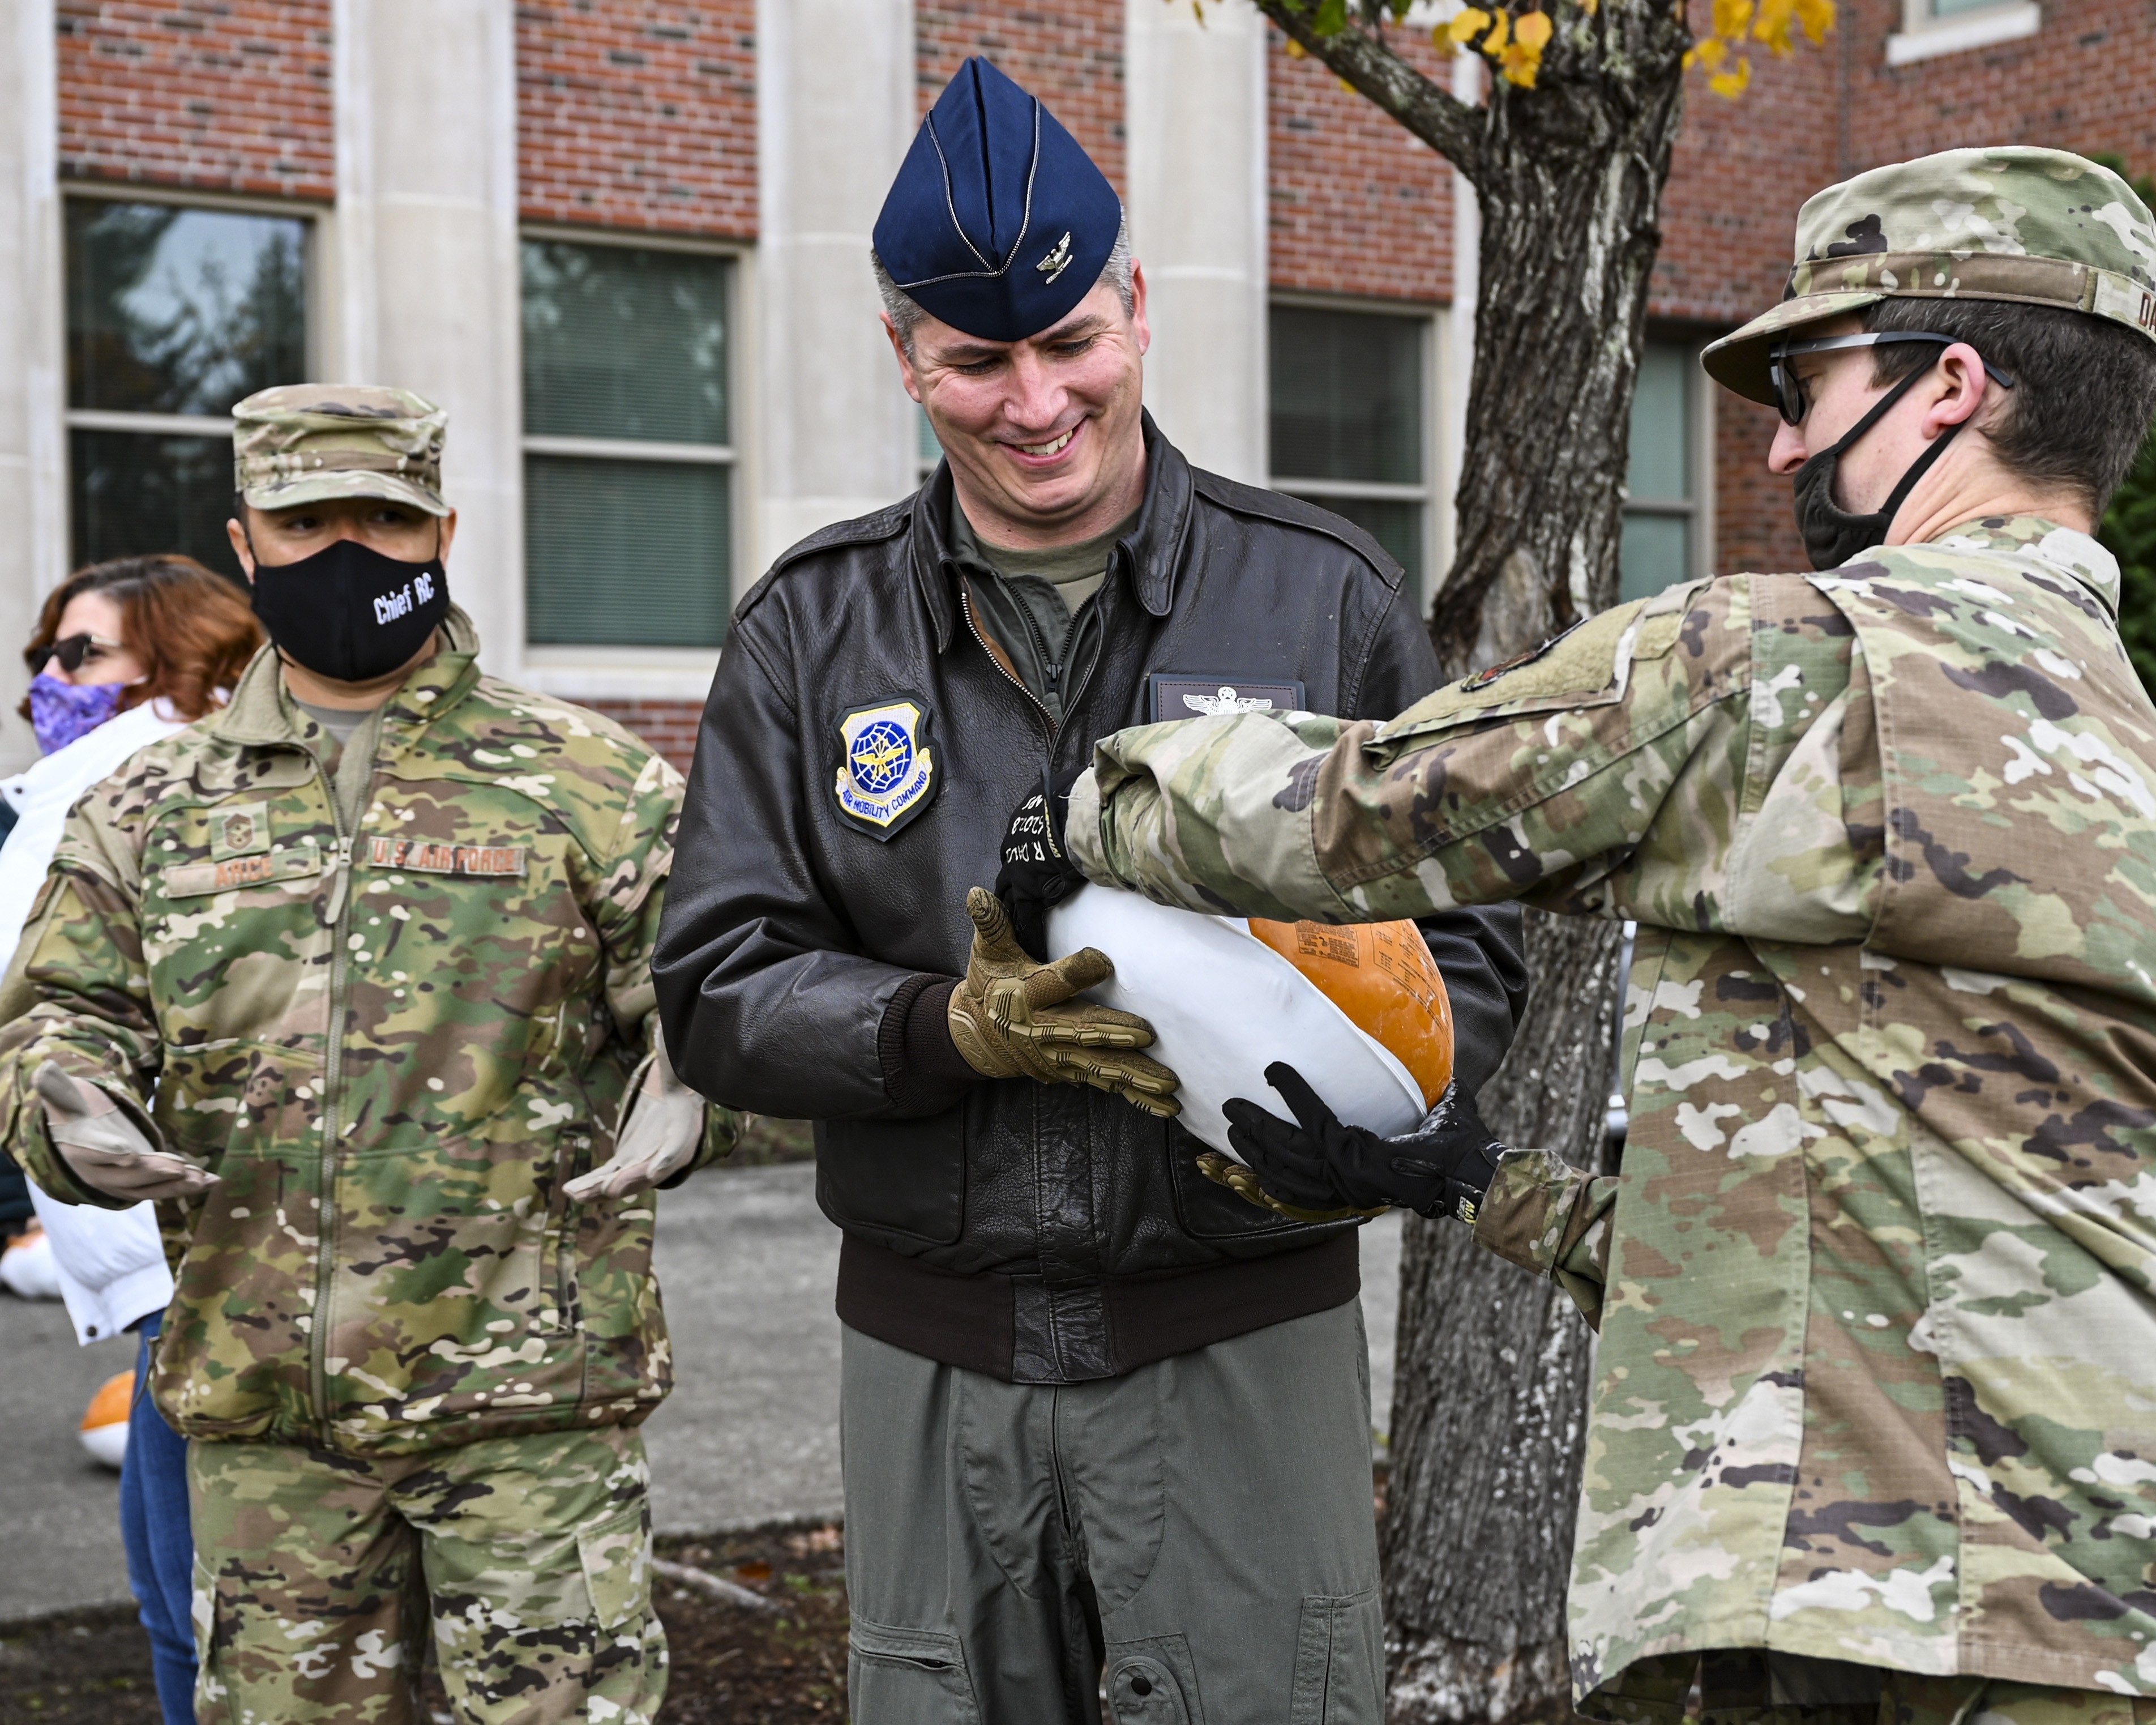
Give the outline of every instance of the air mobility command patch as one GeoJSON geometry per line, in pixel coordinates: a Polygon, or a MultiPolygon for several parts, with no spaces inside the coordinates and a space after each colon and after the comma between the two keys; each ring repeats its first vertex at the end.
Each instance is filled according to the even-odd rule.
{"type": "Polygon", "coordinates": [[[839,720],[841,756],[835,778],[835,794],[841,812],[872,837],[886,842],[921,814],[932,799],[937,783],[935,757],[928,739],[930,713],[927,702],[916,696],[903,693],[849,710],[839,720]]]}

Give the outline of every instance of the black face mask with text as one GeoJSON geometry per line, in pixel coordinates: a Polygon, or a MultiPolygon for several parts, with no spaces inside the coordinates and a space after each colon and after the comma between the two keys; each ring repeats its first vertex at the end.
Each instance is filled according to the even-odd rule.
{"type": "Polygon", "coordinates": [[[1968,423],[1966,419],[1943,430],[1933,441],[1931,448],[1911,464],[1879,511],[1860,515],[1843,510],[1833,500],[1834,482],[1840,458],[1870,430],[1912,387],[1928,373],[1928,367],[1911,374],[1887,393],[1837,442],[1809,458],[1794,475],[1796,522],[1815,571],[1837,567],[1863,551],[1882,543],[1896,515],[1913,488],[1968,423]]]}
{"type": "Polygon", "coordinates": [[[256,565],[252,606],[275,645],[290,660],[325,678],[362,684],[384,676],[418,655],[449,608],[445,575],[439,555],[421,564],[397,560],[352,539],[341,539],[299,562],[280,566],[256,565]]]}

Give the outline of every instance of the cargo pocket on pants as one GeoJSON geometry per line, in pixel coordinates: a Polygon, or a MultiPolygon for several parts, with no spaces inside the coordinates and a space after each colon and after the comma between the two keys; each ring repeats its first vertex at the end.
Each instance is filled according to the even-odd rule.
{"type": "Polygon", "coordinates": [[[960,1641],[956,1635],[875,1625],[856,1616],[851,1621],[848,1676],[851,1717],[855,1725],[978,1725],[980,1714],[960,1641]]]}
{"type": "Polygon", "coordinates": [[[641,1497],[614,1515],[578,1532],[577,1539],[580,1559],[595,1620],[602,1629],[610,1630],[647,1615],[649,1605],[651,1541],[648,1499],[641,1497]]]}
{"type": "Polygon", "coordinates": [[[1381,1725],[1383,1716],[1383,1627],[1378,1592],[1375,1589],[1346,1596],[1306,1595],[1302,1600],[1290,1725],[1381,1725]]]}

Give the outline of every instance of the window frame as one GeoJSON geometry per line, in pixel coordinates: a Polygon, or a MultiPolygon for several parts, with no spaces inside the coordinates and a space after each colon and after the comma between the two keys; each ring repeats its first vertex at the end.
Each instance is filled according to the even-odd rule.
{"type": "MultiPolygon", "coordinates": [[[[303,347],[303,382],[320,375],[326,347],[325,249],[330,208],[316,200],[228,193],[120,182],[64,181],[59,187],[61,232],[66,233],[69,203],[141,203],[299,221],[305,234],[303,256],[305,329],[303,347]]],[[[62,408],[61,465],[64,498],[74,496],[74,433],[79,430],[114,432],[156,437],[231,438],[235,423],[229,415],[172,414],[119,409],[82,408],[69,404],[64,358],[59,392],[62,408]]],[[[69,337],[69,289],[63,260],[59,324],[64,357],[69,337]]],[[[79,567],[70,501],[65,527],[69,568],[79,567]]]]}
{"type": "MultiPolygon", "coordinates": [[[[633,250],[664,251],[723,259],[728,264],[726,378],[730,442],[724,444],[685,444],[629,439],[564,436],[525,432],[521,366],[518,371],[519,494],[523,495],[526,459],[532,455],[662,462],[725,467],[730,475],[728,566],[734,601],[747,590],[739,578],[749,567],[755,541],[754,437],[743,434],[754,423],[754,246],[741,241],[569,223],[520,223],[518,244],[534,240],[633,250]]],[[[526,639],[520,645],[522,679],[534,689],[567,698],[593,700],[702,700],[725,648],[539,644],[526,639]]],[[[528,583],[528,547],[518,577],[528,583]]],[[[521,316],[521,264],[518,314],[521,316]]]]}
{"type": "Polygon", "coordinates": [[[1712,340],[1690,330],[1663,331],[1650,326],[1644,339],[1647,344],[1681,349],[1686,357],[1685,408],[1690,436],[1687,465],[1688,499],[1634,499],[1628,491],[1622,507],[1623,516],[1639,515],[1689,521],[1686,580],[1706,578],[1715,573],[1716,491],[1716,388],[1699,361],[1712,340]]]}
{"type": "Polygon", "coordinates": [[[1887,38],[1886,61],[1891,69],[1950,54],[1993,46],[2035,35],[2042,28],[2042,10],[2038,0],[1997,0],[1943,17],[1933,11],[1933,0],[1902,0],[1902,29],[1887,38]]]}
{"type": "Polygon", "coordinates": [[[1270,313],[1276,307],[1388,316],[1419,325],[1418,378],[1419,393],[1420,480],[1413,484],[1296,478],[1275,471],[1270,436],[1272,406],[1268,377],[1266,409],[1266,488],[1323,504],[1327,498],[1413,503],[1420,508],[1421,570],[1409,578],[1418,610],[1426,603],[1432,584],[1445,572],[1440,562],[1440,444],[1444,434],[1440,362],[1445,306],[1434,302],[1275,289],[1266,295],[1269,345],[1270,313]]]}

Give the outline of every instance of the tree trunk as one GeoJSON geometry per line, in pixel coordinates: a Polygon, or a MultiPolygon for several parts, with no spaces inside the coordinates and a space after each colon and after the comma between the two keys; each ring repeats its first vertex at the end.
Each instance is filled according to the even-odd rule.
{"type": "MultiPolygon", "coordinates": [[[[1568,1683],[1564,1613],[1592,1340],[1568,1296],[1484,1251],[1458,1224],[1409,1218],[1403,1254],[1388,1515],[1382,1532],[1391,1722],[1505,1721],[1563,1713],[1568,1683]]],[[[1528,913],[1527,949],[1536,992],[1509,1059],[1481,1095],[1484,1115],[1518,1143],[1558,1147],[1581,1163],[1597,1159],[1602,1148],[1611,1060],[1607,1004],[1616,985],[1617,924],[1528,913]]]]}
{"type": "MultiPolygon", "coordinates": [[[[1486,107],[1470,110],[1419,74],[1366,24],[1322,34],[1307,0],[1255,0],[1286,33],[1457,166],[1479,193],[1482,224],[1475,355],[1456,510],[1456,559],[1435,596],[1430,629],[1449,677],[1515,654],[1615,600],[1629,422],[1689,39],[1681,6],[1671,0],[1605,0],[1595,9],[1548,0],[1556,29],[1532,89],[1496,80],[1486,107]]],[[[1568,1688],[1563,1603],[1578,1486],[1591,1337],[1563,1294],[1483,1253],[1455,1224],[1410,1221],[1404,1260],[1389,1507],[1384,1542],[1391,1722],[1507,1721],[1563,1712],[1568,1688]]],[[[1528,947],[1536,994],[1506,1065],[1481,1095],[1482,1112],[1507,1142],[1556,1148],[1584,1163],[1602,1153],[1618,930],[1614,923],[1530,915],[1528,947]]]]}

